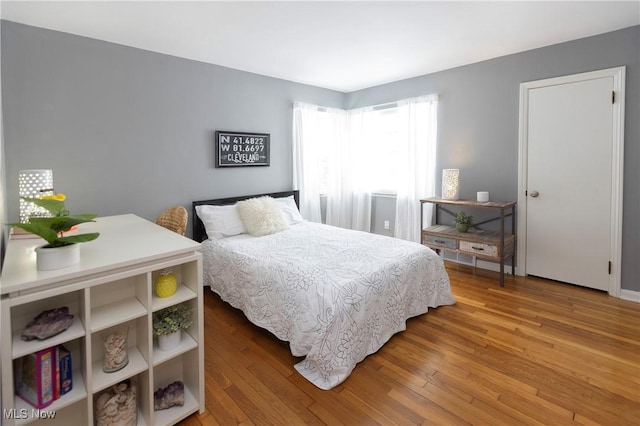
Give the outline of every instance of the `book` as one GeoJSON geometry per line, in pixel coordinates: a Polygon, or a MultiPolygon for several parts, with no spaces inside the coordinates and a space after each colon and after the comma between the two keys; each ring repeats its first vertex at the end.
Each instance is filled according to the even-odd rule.
{"type": "Polygon", "coordinates": [[[9,234],[9,240],[26,239],[37,239],[42,237],[39,237],[39,236],[17,227],[11,227],[9,234]]]}
{"type": "Polygon", "coordinates": [[[14,369],[16,385],[15,390],[17,395],[36,408],[39,409],[46,407],[51,404],[54,400],[55,365],[56,365],[55,355],[56,353],[55,348],[48,348],[43,350],[27,355],[15,361],[14,369]]]}
{"type": "Polygon", "coordinates": [[[53,377],[54,377],[53,382],[53,395],[54,400],[60,399],[60,371],[59,356],[59,352],[60,344],[54,348],[55,352],[55,357],[53,377]]]}
{"type": "Polygon", "coordinates": [[[57,361],[59,373],[60,396],[64,395],[71,391],[73,386],[72,381],[72,361],[70,352],[62,345],[58,345],[58,356],[57,361]]]}

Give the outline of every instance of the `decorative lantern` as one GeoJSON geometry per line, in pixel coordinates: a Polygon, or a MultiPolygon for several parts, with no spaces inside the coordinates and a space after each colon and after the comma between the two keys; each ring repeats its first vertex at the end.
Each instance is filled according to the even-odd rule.
{"type": "MultiPolygon", "coordinates": [[[[23,170],[19,172],[19,197],[40,198],[45,195],[53,195],[54,191],[53,186],[53,175],[52,170],[23,170]]],[[[20,223],[27,223],[30,217],[49,217],[52,215],[45,209],[35,205],[20,198],[19,211],[20,209],[20,223]]]]}
{"type": "Polygon", "coordinates": [[[442,176],[442,198],[448,200],[459,200],[459,183],[460,169],[443,169],[442,176]]]}

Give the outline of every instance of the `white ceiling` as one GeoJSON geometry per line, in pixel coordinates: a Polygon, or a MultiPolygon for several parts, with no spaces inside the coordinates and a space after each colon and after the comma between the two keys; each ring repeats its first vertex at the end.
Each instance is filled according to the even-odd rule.
{"type": "Polygon", "coordinates": [[[316,86],[347,92],[531,49],[598,34],[640,24],[640,1],[509,2],[505,1],[415,1],[411,2],[375,1],[258,2],[172,1],[105,2],[93,1],[1,1],[2,19],[84,36],[316,86]]]}

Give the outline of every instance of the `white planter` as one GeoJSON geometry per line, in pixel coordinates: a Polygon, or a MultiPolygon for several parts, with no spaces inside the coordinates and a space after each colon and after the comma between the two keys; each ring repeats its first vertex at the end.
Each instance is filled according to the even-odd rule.
{"type": "Polygon", "coordinates": [[[159,335],[158,338],[159,349],[163,351],[167,351],[175,349],[179,344],[181,340],[181,328],[177,332],[167,335],[159,335]]]}
{"type": "Polygon", "coordinates": [[[54,270],[70,266],[79,263],[80,259],[79,244],[70,244],[65,246],[49,248],[45,248],[45,246],[40,246],[35,249],[37,257],[37,270],[54,270]]]}

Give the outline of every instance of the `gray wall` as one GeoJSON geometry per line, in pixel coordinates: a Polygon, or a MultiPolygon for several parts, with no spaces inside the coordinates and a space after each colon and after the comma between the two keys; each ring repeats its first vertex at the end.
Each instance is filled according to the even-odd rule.
{"type": "Polygon", "coordinates": [[[68,195],[68,207],[75,213],[96,213],[101,216],[130,212],[152,220],[166,207],[177,204],[190,208],[192,200],[292,189],[292,183],[292,104],[295,100],[340,108],[345,101],[343,93],[295,83],[39,28],[2,21],[2,77],[7,169],[6,182],[9,221],[18,218],[17,178],[20,169],[53,168],[55,189],[68,195]],[[218,169],[214,167],[214,130],[262,132],[271,134],[271,167],[247,167],[218,169]]]}
{"type": "MultiPolygon", "coordinates": [[[[17,173],[24,168],[53,168],[56,190],[69,194],[69,207],[76,212],[94,212],[102,216],[130,212],[152,219],[167,205],[179,204],[189,206],[192,200],[291,189],[291,102],[296,100],[328,106],[348,108],[378,104],[429,93],[440,94],[438,118],[439,144],[437,168],[456,167],[462,168],[462,198],[473,198],[478,190],[489,190],[493,199],[517,199],[518,121],[519,83],[623,65],[627,65],[626,102],[623,266],[622,289],[640,291],[640,231],[636,220],[640,215],[640,66],[639,61],[640,26],[478,63],[346,94],[14,23],[2,21],[2,83],[9,220],[17,219],[17,173]],[[214,169],[213,134],[215,130],[270,132],[272,139],[271,167],[214,169]]],[[[393,198],[375,197],[372,224],[373,231],[385,234],[383,220],[394,221],[393,198]]]]}
{"type": "MultiPolygon", "coordinates": [[[[461,197],[474,199],[477,191],[487,190],[493,200],[518,200],[518,150],[519,84],[524,82],[626,65],[625,148],[623,218],[622,289],[640,291],[640,228],[638,224],[640,211],[640,25],[627,29],[507,56],[453,69],[349,93],[344,107],[351,108],[379,104],[410,97],[433,93],[440,94],[438,117],[438,151],[437,168],[461,168],[461,197]]],[[[374,216],[387,218],[393,214],[393,202],[387,199],[378,199],[374,216]]],[[[382,233],[381,221],[373,222],[374,231],[382,233]]],[[[438,175],[437,189],[441,183],[438,175]]]]}

